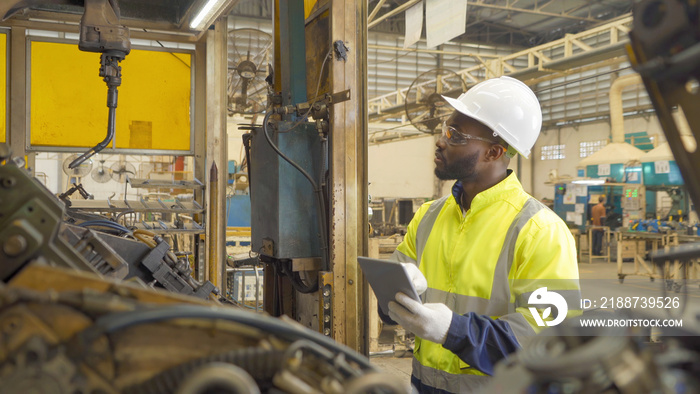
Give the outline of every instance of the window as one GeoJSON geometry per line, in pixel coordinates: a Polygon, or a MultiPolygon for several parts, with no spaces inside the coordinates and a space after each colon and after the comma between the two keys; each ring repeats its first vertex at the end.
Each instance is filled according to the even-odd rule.
{"type": "Polygon", "coordinates": [[[579,152],[580,158],[585,158],[596,152],[602,148],[607,144],[607,140],[598,140],[596,141],[588,141],[580,142],[580,147],[579,152]]]}
{"type": "MultiPolygon", "coordinates": [[[[105,104],[108,88],[98,75],[99,55],[80,51],[75,43],[31,40],[30,98],[30,146],[50,150],[56,147],[88,148],[105,138],[107,130],[107,119],[108,109],[105,104]]],[[[193,59],[192,51],[151,48],[139,49],[132,47],[131,53],[120,63],[124,76],[119,91],[115,136],[113,141],[108,148],[143,151],[147,149],[180,154],[193,151],[191,130],[192,78],[191,63],[193,59]]]]}
{"type": "Polygon", "coordinates": [[[565,158],[565,144],[559,145],[549,145],[541,147],[541,160],[556,160],[565,158]]]}

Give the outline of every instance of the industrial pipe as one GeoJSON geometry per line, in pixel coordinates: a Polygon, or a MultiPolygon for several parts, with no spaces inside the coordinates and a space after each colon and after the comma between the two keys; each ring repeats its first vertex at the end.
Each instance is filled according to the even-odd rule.
{"type": "Polygon", "coordinates": [[[624,143],[624,118],[623,113],[622,90],[627,87],[630,86],[643,83],[641,76],[635,73],[620,77],[614,80],[610,88],[609,99],[611,126],[612,143],[624,143]]]}

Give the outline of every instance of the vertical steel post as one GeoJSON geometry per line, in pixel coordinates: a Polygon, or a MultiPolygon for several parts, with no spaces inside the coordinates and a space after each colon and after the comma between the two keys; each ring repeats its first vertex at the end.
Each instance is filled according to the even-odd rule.
{"type": "Polygon", "coordinates": [[[14,26],[10,31],[9,52],[9,100],[9,145],[12,150],[13,157],[20,157],[24,158],[26,154],[26,147],[28,143],[27,128],[27,109],[28,105],[27,98],[27,70],[29,65],[27,63],[27,51],[26,28],[14,26]]]}
{"type": "MultiPolygon", "coordinates": [[[[206,55],[206,34],[195,44],[194,69],[194,93],[195,97],[193,110],[194,124],[193,135],[194,133],[194,151],[193,164],[194,177],[201,182],[205,182],[207,178],[207,173],[205,157],[206,153],[206,86],[207,78],[206,55]]],[[[207,277],[206,272],[206,248],[203,246],[206,241],[205,235],[199,235],[194,237],[195,256],[196,260],[195,271],[195,276],[199,281],[203,281],[207,277]]],[[[201,191],[195,190],[195,200],[201,207],[206,207],[205,198],[206,188],[201,191]]],[[[198,223],[204,223],[204,217],[207,214],[202,215],[195,215],[194,219],[198,223]]]]}
{"type": "Polygon", "coordinates": [[[331,127],[330,138],[331,204],[330,242],[331,264],[334,278],[333,313],[333,337],[353,349],[366,354],[368,349],[367,326],[367,290],[357,266],[357,255],[366,255],[368,249],[367,192],[367,147],[368,143],[367,128],[366,90],[367,2],[362,0],[331,0],[330,36],[333,44],[341,40],[348,49],[346,59],[338,59],[335,53],[330,63],[331,76],[330,93],[336,93],[350,88],[350,100],[334,104],[331,109],[330,122],[331,127]]]}
{"type": "MultiPolygon", "coordinates": [[[[206,130],[206,154],[205,161],[208,168],[216,167],[220,169],[227,168],[227,135],[226,131],[227,97],[227,18],[223,17],[216,21],[213,30],[208,30],[206,34],[206,130]]],[[[226,289],[225,276],[225,249],[226,217],[225,213],[226,199],[226,182],[227,172],[220,170],[209,174],[206,185],[219,185],[214,188],[208,188],[206,201],[216,201],[207,205],[207,259],[209,280],[225,294],[226,289]],[[210,179],[213,173],[216,179],[210,179]]]]}

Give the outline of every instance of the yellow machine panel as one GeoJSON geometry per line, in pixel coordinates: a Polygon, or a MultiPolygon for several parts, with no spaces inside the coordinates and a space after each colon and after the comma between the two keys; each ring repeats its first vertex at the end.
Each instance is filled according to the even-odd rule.
{"type": "Polygon", "coordinates": [[[0,143],[3,143],[7,141],[7,116],[6,118],[7,102],[6,98],[7,96],[7,33],[0,33],[0,143]]]}
{"type": "MultiPolygon", "coordinates": [[[[98,74],[100,57],[93,53],[81,52],[75,44],[33,41],[31,45],[31,103],[30,142],[31,146],[83,147],[88,148],[103,140],[107,132],[108,109],[106,105],[107,97],[107,88],[98,74]]],[[[189,151],[191,147],[190,105],[191,101],[191,55],[187,53],[175,53],[141,50],[132,50],[122,63],[122,84],[119,90],[119,101],[117,109],[115,144],[117,149],[164,150],[176,150],[189,151]]]]}

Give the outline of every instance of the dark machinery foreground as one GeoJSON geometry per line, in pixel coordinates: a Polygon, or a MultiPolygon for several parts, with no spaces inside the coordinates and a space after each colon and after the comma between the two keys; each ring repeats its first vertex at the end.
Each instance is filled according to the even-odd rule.
{"type": "Polygon", "coordinates": [[[0,385],[2,393],[256,393],[260,392],[329,393],[401,392],[406,390],[392,378],[378,373],[366,358],[292,321],[268,317],[221,304],[213,297],[216,292],[210,282],[198,283],[191,278],[186,259],[173,256],[166,241],[154,238],[150,243],[130,238],[132,234],[116,231],[120,236],[64,223],[65,205],[12,159],[5,144],[0,146],[5,164],[0,166],[0,341],[0,385]]]}

